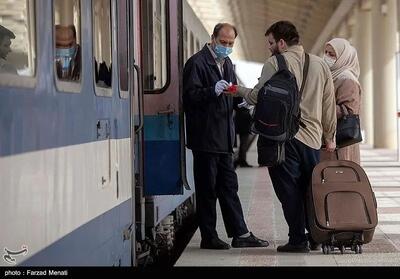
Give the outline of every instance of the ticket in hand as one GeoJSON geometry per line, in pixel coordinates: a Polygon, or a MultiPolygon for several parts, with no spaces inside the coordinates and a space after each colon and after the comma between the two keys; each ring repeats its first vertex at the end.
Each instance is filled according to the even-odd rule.
{"type": "Polygon", "coordinates": [[[236,93],[237,91],[237,85],[230,84],[230,85],[226,90],[227,92],[232,93],[236,93]]]}

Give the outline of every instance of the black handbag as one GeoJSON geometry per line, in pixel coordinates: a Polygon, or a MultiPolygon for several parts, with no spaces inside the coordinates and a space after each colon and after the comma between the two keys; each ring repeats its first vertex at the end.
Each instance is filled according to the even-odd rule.
{"type": "Polygon", "coordinates": [[[359,115],[353,114],[346,114],[342,106],[340,106],[343,116],[342,118],[338,119],[337,125],[336,142],[337,147],[341,148],[362,142],[362,138],[359,115]]]}

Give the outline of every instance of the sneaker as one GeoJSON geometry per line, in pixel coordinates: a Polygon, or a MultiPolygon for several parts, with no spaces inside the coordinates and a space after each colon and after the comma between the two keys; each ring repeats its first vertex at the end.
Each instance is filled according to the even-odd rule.
{"type": "Polygon", "coordinates": [[[250,232],[250,236],[246,238],[241,238],[237,237],[233,238],[232,243],[232,247],[236,248],[255,247],[268,247],[269,245],[268,241],[260,239],[253,235],[254,234],[250,232]]]}
{"type": "Polygon", "coordinates": [[[310,251],[309,246],[308,248],[308,243],[307,241],[301,244],[295,245],[288,243],[284,245],[280,246],[277,247],[277,252],[297,253],[309,253],[310,251]]]}
{"type": "Polygon", "coordinates": [[[222,250],[227,250],[231,248],[229,244],[227,243],[226,243],[218,238],[208,239],[210,240],[202,239],[201,241],[200,248],[203,249],[222,250]]]}

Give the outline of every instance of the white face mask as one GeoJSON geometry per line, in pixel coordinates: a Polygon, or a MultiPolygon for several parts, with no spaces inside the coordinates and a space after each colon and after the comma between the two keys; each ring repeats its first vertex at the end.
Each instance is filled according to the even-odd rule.
{"type": "Polygon", "coordinates": [[[324,58],[324,60],[331,69],[333,66],[336,62],[337,61],[333,58],[327,55],[324,55],[323,60],[324,58]]]}

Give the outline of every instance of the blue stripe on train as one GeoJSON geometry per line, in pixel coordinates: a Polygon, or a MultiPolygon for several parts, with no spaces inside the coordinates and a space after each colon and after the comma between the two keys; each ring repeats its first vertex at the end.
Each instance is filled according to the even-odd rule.
{"type": "Polygon", "coordinates": [[[183,192],[180,167],[181,169],[179,126],[179,115],[173,115],[169,116],[145,116],[145,126],[145,195],[176,195],[184,193],[183,192]]]}
{"type": "Polygon", "coordinates": [[[97,120],[108,120],[111,127],[111,139],[122,139],[130,137],[129,120],[129,100],[123,100],[116,96],[112,98],[103,98],[95,96],[92,92],[86,92],[79,94],[65,94],[54,92],[43,95],[30,92],[8,90],[0,88],[0,157],[14,155],[36,151],[100,141],[97,138],[97,120]]]}

